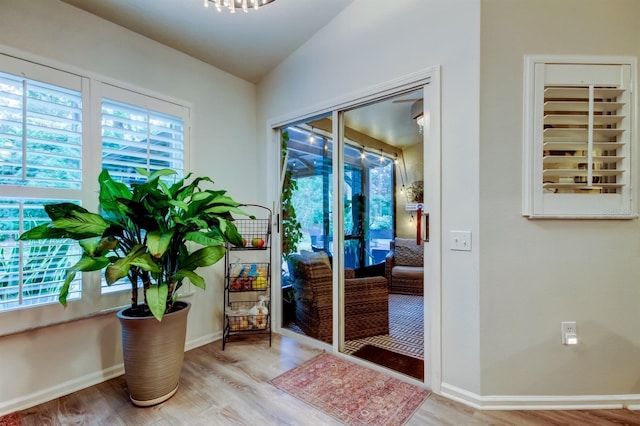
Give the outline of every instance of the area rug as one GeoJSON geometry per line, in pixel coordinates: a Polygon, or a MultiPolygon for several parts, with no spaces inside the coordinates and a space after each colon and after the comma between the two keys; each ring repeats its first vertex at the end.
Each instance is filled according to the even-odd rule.
{"type": "Polygon", "coordinates": [[[294,368],[271,380],[271,384],[350,426],[399,426],[405,423],[428,396],[430,392],[387,375],[353,363],[328,353],[323,352],[299,366],[294,368]]]}
{"type": "Polygon", "coordinates": [[[415,358],[424,359],[423,297],[410,295],[389,294],[389,334],[368,337],[345,342],[344,352],[348,354],[352,354],[365,345],[369,344],[380,347],[415,358]]]}
{"type": "Polygon", "coordinates": [[[22,424],[21,418],[18,413],[12,413],[4,416],[0,416],[0,426],[18,426],[22,425],[22,424]]]}
{"type": "Polygon", "coordinates": [[[378,365],[386,367],[396,371],[418,379],[422,381],[424,378],[424,361],[419,359],[372,345],[365,345],[351,355],[373,362],[378,365]]]}

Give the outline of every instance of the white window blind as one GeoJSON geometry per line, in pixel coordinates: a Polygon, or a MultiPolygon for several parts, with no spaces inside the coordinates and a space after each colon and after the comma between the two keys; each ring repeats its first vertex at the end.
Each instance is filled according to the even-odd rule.
{"type": "MultiPolygon", "coordinates": [[[[70,240],[48,240],[17,242],[16,238],[22,232],[49,221],[42,205],[64,200],[45,200],[0,198],[0,310],[52,303],[57,303],[59,291],[65,279],[65,271],[80,259],[81,251],[77,243],[70,240]]],[[[68,300],[78,299],[81,294],[81,281],[79,276],[71,283],[68,300]]]]}
{"type": "Polygon", "coordinates": [[[170,168],[177,171],[179,176],[183,176],[184,168],[184,121],[182,117],[174,116],[150,109],[129,104],[111,99],[103,98],[102,103],[102,167],[108,170],[114,179],[126,183],[133,183],[138,175],[135,168],[142,168],[150,171],[154,171],[165,168],[170,168]]]}
{"type": "Polygon", "coordinates": [[[82,99],[80,91],[41,82],[8,73],[0,72],[0,184],[79,189],[82,185],[81,165],[82,155],[82,99]]]}
{"type": "Polygon", "coordinates": [[[532,218],[628,218],[636,216],[635,198],[632,194],[635,171],[635,162],[632,157],[637,141],[633,124],[634,101],[632,76],[636,73],[634,63],[610,62],[605,61],[572,63],[528,58],[526,87],[529,91],[525,95],[524,214],[532,218]]]}
{"type": "MultiPolygon", "coordinates": [[[[82,151],[83,115],[82,78],[76,75],[0,54],[0,138],[0,311],[56,303],[59,290],[65,280],[65,270],[78,260],[80,251],[76,244],[66,240],[18,242],[17,237],[23,232],[48,220],[43,205],[63,201],[78,203],[82,187],[82,151]]],[[[69,301],[81,297],[81,281],[79,276],[71,285],[69,301]]]]}
{"type": "MultiPolygon", "coordinates": [[[[141,168],[151,172],[166,168],[176,170],[178,179],[184,175],[184,163],[185,117],[187,113],[186,108],[178,108],[179,116],[166,113],[162,109],[176,110],[176,105],[138,94],[126,93],[126,102],[103,97],[101,106],[102,122],[102,169],[107,169],[114,180],[130,185],[141,178],[136,169],[141,168]]],[[[101,287],[103,293],[130,290],[130,283],[126,277],[109,286],[103,277],[101,287]]],[[[120,94],[120,90],[106,85],[105,89],[120,94]]]]}

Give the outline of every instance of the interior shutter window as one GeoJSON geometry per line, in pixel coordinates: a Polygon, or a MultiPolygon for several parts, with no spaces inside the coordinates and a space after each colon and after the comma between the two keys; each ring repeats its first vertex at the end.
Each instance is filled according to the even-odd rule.
{"type": "Polygon", "coordinates": [[[102,167],[108,170],[114,179],[128,184],[133,183],[137,175],[136,168],[142,168],[148,171],[154,171],[166,168],[175,169],[181,177],[184,172],[184,120],[180,117],[174,116],[150,109],[129,104],[110,99],[102,98],[102,167]]]}
{"type": "MultiPolygon", "coordinates": [[[[114,180],[130,185],[136,182],[140,177],[136,170],[138,167],[150,172],[166,168],[174,169],[180,178],[184,175],[185,129],[185,121],[183,117],[159,111],[165,104],[158,99],[127,93],[128,102],[102,97],[102,168],[107,169],[114,180]],[[147,106],[154,105],[158,108],[147,106]]],[[[130,290],[130,283],[126,277],[109,286],[103,278],[101,287],[103,293],[130,290]]],[[[172,184],[176,176],[169,176],[166,180],[172,184]]],[[[172,110],[176,108],[175,104],[171,106],[172,110]]]]}
{"type": "Polygon", "coordinates": [[[0,72],[0,184],[45,187],[79,189],[82,185],[82,144],[82,97],[80,91],[50,84],[7,73],[0,72]]]}
{"type": "Polygon", "coordinates": [[[587,218],[627,218],[636,216],[635,198],[631,195],[635,164],[631,156],[638,137],[633,132],[633,110],[634,102],[632,90],[633,63],[561,63],[546,61],[531,61],[527,84],[530,89],[525,106],[528,134],[525,134],[525,189],[524,214],[530,217],[587,218]]]}
{"type": "MultiPolygon", "coordinates": [[[[0,206],[0,310],[44,304],[57,303],[59,291],[65,280],[66,270],[80,259],[80,248],[74,240],[46,240],[17,242],[17,234],[49,221],[42,205],[67,200],[33,199],[11,199],[1,198],[0,206]]],[[[81,280],[79,274],[70,285],[68,300],[78,299],[81,294],[81,280]]]]}

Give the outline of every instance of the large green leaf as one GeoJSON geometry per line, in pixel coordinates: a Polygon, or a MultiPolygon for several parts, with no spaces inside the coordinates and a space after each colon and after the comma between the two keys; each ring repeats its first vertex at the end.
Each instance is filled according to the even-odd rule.
{"type": "Polygon", "coordinates": [[[219,234],[215,233],[207,233],[199,231],[190,232],[185,235],[185,239],[205,246],[213,246],[222,245],[226,242],[219,234]]]}
{"type": "Polygon", "coordinates": [[[90,271],[101,270],[110,263],[109,259],[105,257],[96,257],[84,256],[67,271],[65,281],[61,289],[58,300],[63,306],[67,306],[67,299],[71,282],[74,280],[77,272],[84,271],[90,271]]]}
{"type": "Polygon", "coordinates": [[[157,273],[161,271],[160,267],[154,262],[150,255],[146,251],[145,247],[141,245],[137,245],[124,257],[118,259],[108,266],[105,272],[105,277],[108,284],[112,284],[118,280],[127,276],[131,266],[137,266],[144,270],[157,273]]]}
{"type": "Polygon", "coordinates": [[[171,229],[170,231],[164,233],[159,230],[152,231],[147,233],[147,240],[146,244],[149,251],[152,256],[156,258],[160,258],[165,253],[169,246],[175,232],[175,229],[171,229]]]}
{"type": "Polygon", "coordinates": [[[199,267],[209,266],[214,264],[224,257],[226,250],[224,246],[209,246],[197,250],[189,255],[184,261],[181,267],[181,270],[193,271],[199,267]]]}
{"type": "Polygon", "coordinates": [[[52,227],[66,231],[65,232],[65,237],[77,240],[92,237],[101,236],[110,225],[99,215],[94,213],[73,212],[69,215],[55,220],[51,223],[52,227]]]}
{"type": "Polygon", "coordinates": [[[25,232],[19,236],[19,240],[30,240],[51,239],[55,239],[64,238],[65,234],[65,230],[53,228],[50,223],[46,223],[33,228],[30,230],[25,232]]]}
{"type": "Polygon", "coordinates": [[[152,313],[157,320],[161,321],[163,316],[165,312],[167,300],[168,292],[168,285],[164,283],[159,285],[154,285],[147,289],[146,294],[146,298],[147,304],[152,313]]]}
{"type": "Polygon", "coordinates": [[[79,241],[80,246],[84,249],[85,253],[93,257],[98,256],[102,256],[111,251],[115,249],[117,245],[117,240],[110,236],[106,237],[95,237],[84,239],[79,241]]]}
{"type": "Polygon", "coordinates": [[[73,212],[88,213],[88,210],[76,204],[64,202],[64,203],[49,204],[45,204],[44,207],[45,211],[51,220],[55,220],[69,215],[73,212]]]}
{"type": "Polygon", "coordinates": [[[119,198],[131,199],[132,194],[128,186],[120,182],[118,182],[112,179],[107,169],[104,169],[99,176],[98,181],[100,188],[100,193],[99,197],[101,204],[106,201],[114,201],[119,198]]]}
{"type": "Polygon", "coordinates": [[[220,214],[227,213],[235,213],[240,215],[249,216],[249,215],[239,208],[233,206],[225,205],[220,205],[218,206],[210,207],[205,210],[206,213],[220,214]]]}
{"type": "Polygon", "coordinates": [[[226,238],[234,245],[238,246],[242,245],[243,241],[243,237],[238,231],[236,226],[232,222],[222,221],[221,220],[221,224],[225,224],[221,228],[226,238]]]}
{"type": "Polygon", "coordinates": [[[193,284],[201,289],[205,289],[206,285],[204,279],[200,275],[193,271],[185,270],[180,270],[171,278],[176,281],[180,281],[186,278],[193,284]]]}

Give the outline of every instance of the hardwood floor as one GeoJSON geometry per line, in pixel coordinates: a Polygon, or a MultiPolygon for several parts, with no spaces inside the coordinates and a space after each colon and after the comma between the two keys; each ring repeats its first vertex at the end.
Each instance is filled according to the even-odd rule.
{"type": "MultiPolygon", "coordinates": [[[[274,335],[272,348],[263,340],[229,342],[223,352],[218,341],[187,352],[179,389],[176,395],[163,404],[147,408],[137,408],[129,402],[123,376],[20,412],[24,425],[219,425],[339,425],[339,422],[269,384],[269,380],[316,355],[320,351],[297,343],[291,339],[274,335]]],[[[416,412],[407,425],[586,425],[640,425],[640,414],[626,410],[540,411],[480,411],[432,394],[416,412]]]]}

